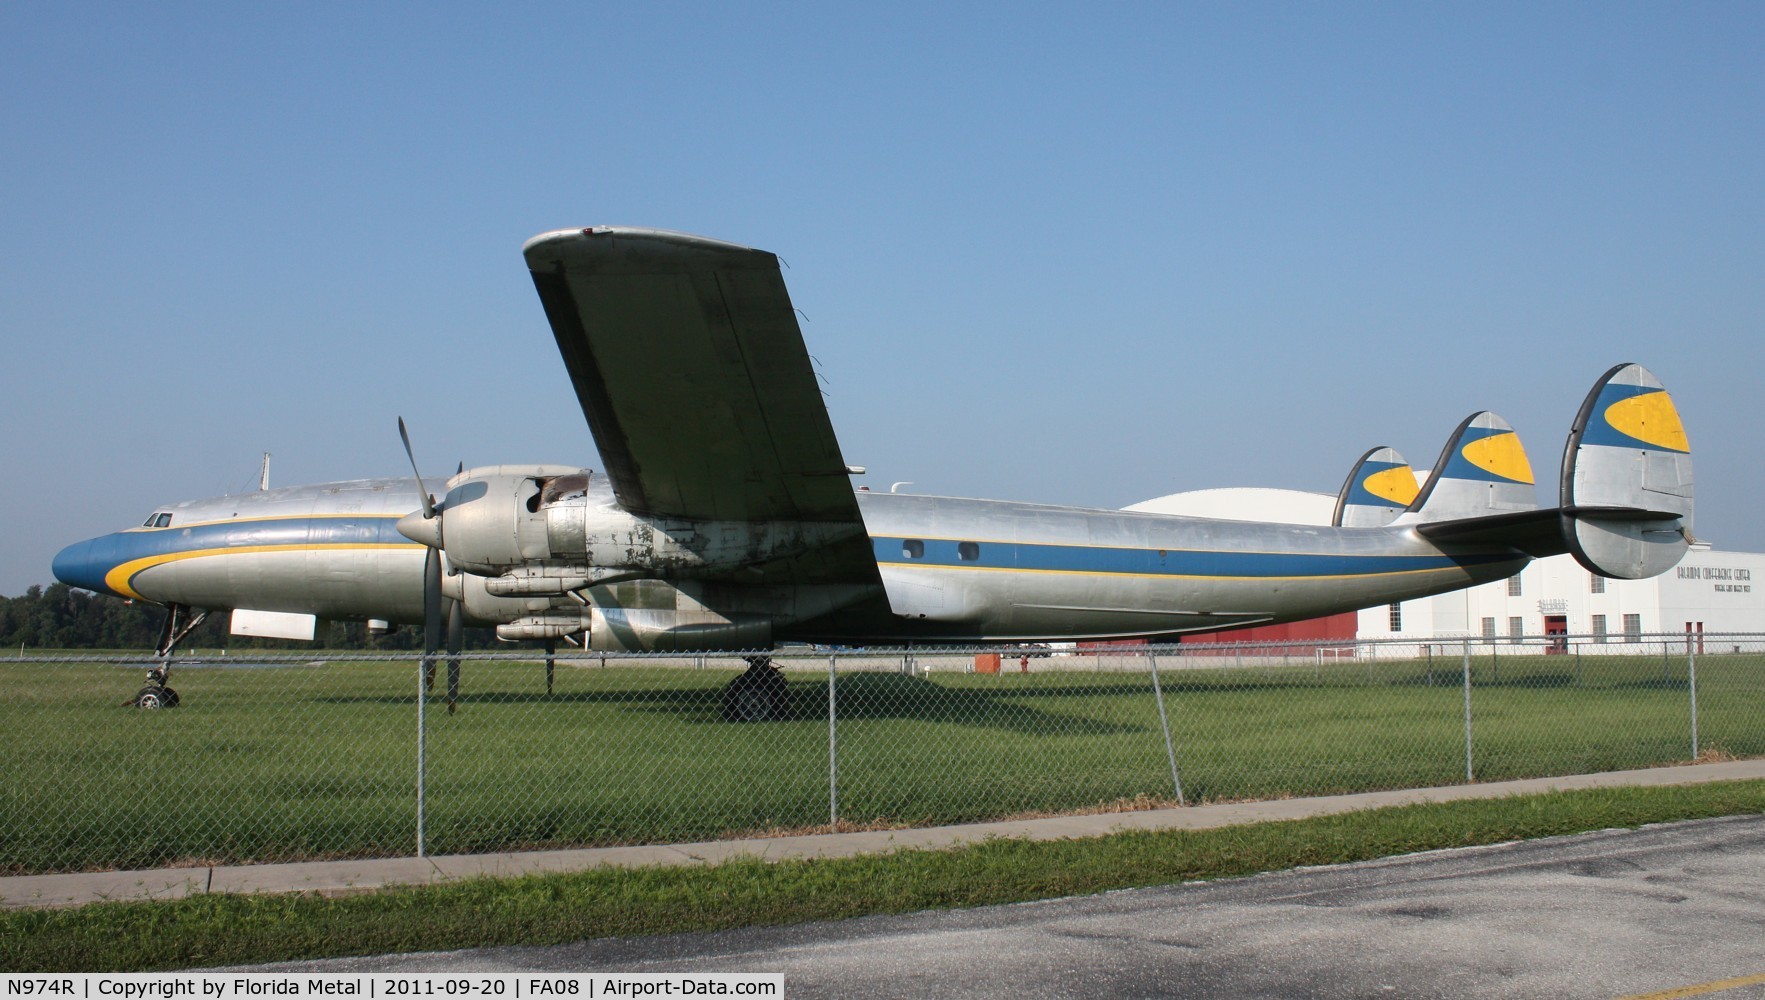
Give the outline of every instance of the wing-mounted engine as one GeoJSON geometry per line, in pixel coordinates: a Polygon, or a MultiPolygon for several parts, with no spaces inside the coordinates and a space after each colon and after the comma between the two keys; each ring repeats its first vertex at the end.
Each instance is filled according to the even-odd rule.
{"type": "Polygon", "coordinates": [[[795,603],[790,592],[746,593],[744,588],[690,581],[675,582],[647,579],[591,587],[579,596],[576,604],[527,613],[498,627],[498,636],[507,639],[552,639],[586,633],[586,648],[611,651],[679,651],[725,649],[761,649],[771,646],[775,614],[790,614],[795,603]]]}
{"type": "MultiPolygon", "coordinates": [[[[416,511],[399,522],[402,533],[441,550],[454,574],[444,585],[473,620],[494,622],[505,639],[552,639],[588,633],[595,649],[752,648],[769,643],[774,620],[795,618],[796,599],[777,568],[863,531],[857,524],[808,521],[713,521],[633,514],[618,507],[607,484],[588,470],[546,465],[500,465],[465,470],[448,481],[448,493],[428,518],[416,511]]],[[[828,598],[814,600],[806,613],[824,613],[828,598]]]]}

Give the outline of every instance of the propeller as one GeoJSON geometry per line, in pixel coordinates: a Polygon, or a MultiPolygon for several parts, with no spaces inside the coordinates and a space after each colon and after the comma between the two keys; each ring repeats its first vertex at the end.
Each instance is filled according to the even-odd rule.
{"type": "Polygon", "coordinates": [[[406,425],[401,416],[397,420],[400,437],[417,482],[422,506],[424,520],[436,518],[437,510],[433,495],[428,492],[423,482],[418,465],[415,460],[406,425]]]}
{"type": "Polygon", "coordinates": [[[451,715],[456,711],[459,690],[460,654],[463,647],[463,611],[459,603],[446,595],[442,587],[443,559],[442,511],[424,484],[411,446],[407,428],[401,416],[398,420],[399,433],[416,478],[422,505],[421,511],[402,517],[397,526],[401,533],[426,545],[423,598],[424,616],[424,650],[422,661],[426,688],[433,688],[437,653],[445,647],[448,658],[448,710],[451,715]]]}

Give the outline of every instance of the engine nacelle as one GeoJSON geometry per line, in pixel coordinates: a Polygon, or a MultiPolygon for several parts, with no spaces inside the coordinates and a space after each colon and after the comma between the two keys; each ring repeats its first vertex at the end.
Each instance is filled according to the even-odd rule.
{"type": "MultiPolygon", "coordinates": [[[[451,478],[436,532],[452,568],[489,579],[488,592],[497,596],[560,595],[619,580],[712,576],[824,547],[863,530],[860,525],[792,521],[756,522],[703,521],[636,516],[615,505],[610,491],[586,470],[544,465],[502,466],[469,469],[451,478]]],[[[436,522],[412,525],[419,530],[436,522]]],[[[422,541],[420,530],[408,532],[422,541]]]]}
{"type": "Polygon", "coordinates": [[[441,538],[451,566],[481,576],[498,576],[512,567],[548,561],[551,552],[541,500],[545,483],[578,477],[585,486],[589,478],[586,470],[550,465],[500,465],[465,470],[448,481],[448,492],[441,505],[441,538]]]}
{"type": "MultiPolygon", "coordinates": [[[[591,590],[596,603],[539,607],[540,601],[530,597],[531,607],[504,618],[496,630],[500,639],[555,639],[587,632],[586,648],[609,651],[664,652],[768,648],[772,643],[773,617],[757,611],[723,610],[706,605],[702,589],[695,586],[678,587],[662,580],[647,579],[591,590]]],[[[505,614],[513,610],[514,602],[504,599],[497,604],[505,614]]]]}

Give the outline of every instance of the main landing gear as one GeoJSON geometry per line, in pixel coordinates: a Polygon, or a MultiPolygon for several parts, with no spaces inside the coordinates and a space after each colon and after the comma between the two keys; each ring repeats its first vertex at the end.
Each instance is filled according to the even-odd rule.
{"type": "Polygon", "coordinates": [[[169,606],[155,654],[155,662],[147,669],[144,686],[124,705],[145,709],[171,708],[179,705],[180,699],[176,691],[169,686],[171,667],[170,659],[177,645],[206,620],[209,612],[174,603],[169,606]]]}
{"type": "Polygon", "coordinates": [[[722,715],[725,720],[743,722],[770,721],[784,718],[788,699],[788,686],[781,672],[772,664],[769,656],[757,655],[744,658],[750,667],[728,683],[723,690],[721,700],[722,715]]]}

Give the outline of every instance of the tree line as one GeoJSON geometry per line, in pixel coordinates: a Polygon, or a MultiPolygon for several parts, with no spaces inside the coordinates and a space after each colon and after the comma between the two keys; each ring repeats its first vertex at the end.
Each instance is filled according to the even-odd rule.
{"type": "MultiPolygon", "coordinates": [[[[103,649],[152,651],[156,646],[167,613],[162,606],[96,594],[58,583],[47,586],[31,586],[19,597],[0,596],[0,649],[103,649]]],[[[405,626],[386,636],[370,636],[364,623],[321,621],[312,642],[229,635],[229,614],[221,612],[212,615],[179,646],[180,650],[233,648],[282,649],[416,650],[422,646],[422,629],[405,626]]],[[[465,633],[465,647],[476,649],[498,646],[492,629],[468,629],[465,633]]]]}

